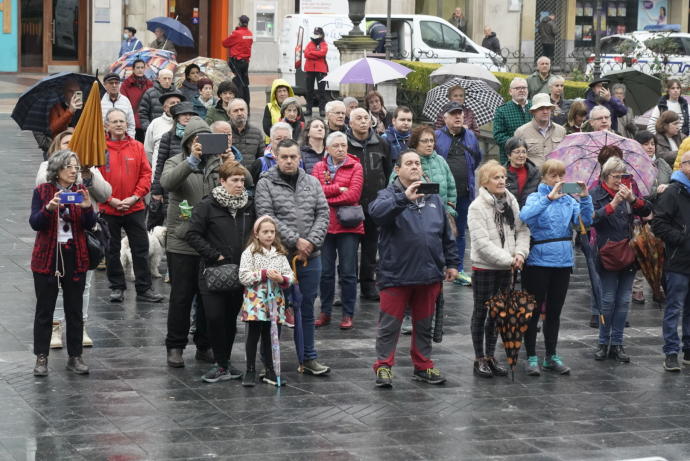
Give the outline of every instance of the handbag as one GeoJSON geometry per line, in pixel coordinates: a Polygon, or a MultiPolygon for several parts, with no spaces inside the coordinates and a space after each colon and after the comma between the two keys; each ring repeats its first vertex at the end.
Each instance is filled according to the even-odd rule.
{"type": "Polygon", "coordinates": [[[602,267],[609,271],[620,271],[629,268],[635,261],[635,254],[633,249],[630,244],[630,238],[618,241],[607,241],[599,250],[599,257],[602,267]]]}
{"type": "Polygon", "coordinates": [[[89,229],[85,230],[85,234],[89,258],[88,270],[95,270],[106,254],[107,248],[109,247],[111,235],[107,223],[99,216],[97,216],[97,222],[93,229],[89,229]]]}
{"type": "Polygon", "coordinates": [[[353,228],[357,226],[365,219],[364,214],[363,207],[360,205],[354,205],[352,206],[341,206],[336,209],[336,215],[338,220],[343,227],[348,228],[353,228]]]}
{"type": "Polygon", "coordinates": [[[236,290],[242,288],[239,278],[239,266],[236,264],[228,264],[218,265],[203,267],[202,276],[206,284],[207,289],[211,292],[224,292],[236,290]]]}

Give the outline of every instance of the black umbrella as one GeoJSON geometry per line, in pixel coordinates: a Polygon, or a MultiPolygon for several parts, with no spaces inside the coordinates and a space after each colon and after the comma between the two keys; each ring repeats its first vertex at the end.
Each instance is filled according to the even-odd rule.
{"type": "Polygon", "coordinates": [[[661,80],[653,76],[634,69],[626,69],[622,70],[615,70],[603,76],[610,81],[611,85],[618,83],[626,84],[625,104],[631,108],[636,113],[640,115],[656,105],[661,95],[661,80]]]}
{"type": "MultiPolygon", "coordinates": [[[[62,100],[65,83],[72,80],[77,82],[83,93],[83,100],[86,101],[93,82],[98,80],[96,76],[86,74],[66,72],[61,72],[49,76],[41,80],[25,91],[18,99],[11,116],[22,130],[38,131],[44,133],[49,133],[49,112],[54,105],[62,100]]],[[[104,87],[100,86],[102,95],[105,91],[104,87]]]]}

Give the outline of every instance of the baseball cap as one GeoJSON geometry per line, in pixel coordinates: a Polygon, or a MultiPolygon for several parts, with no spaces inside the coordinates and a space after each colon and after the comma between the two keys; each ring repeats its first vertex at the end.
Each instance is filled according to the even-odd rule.
{"type": "Polygon", "coordinates": [[[446,104],[443,109],[444,110],[444,114],[448,114],[457,111],[463,111],[465,107],[461,104],[453,101],[446,104]]]}
{"type": "Polygon", "coordinates": [[[121,78],[119,74],[114,72],[109,72],[111,73],[108,73],[104,76],[103,81],[104,83],[110,80],[116,80],[121,81],[121,78]]]}

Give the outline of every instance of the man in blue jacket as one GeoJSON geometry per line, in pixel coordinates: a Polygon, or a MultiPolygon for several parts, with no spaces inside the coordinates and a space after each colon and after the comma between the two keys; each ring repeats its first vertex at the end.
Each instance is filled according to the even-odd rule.
{"type": "Polygon", "coordinates": [[[432,335],[431,330],[436,301],[441,291],[443,280],[453,281],[457,274],[458,255],[443,201],[437,194],[420,194],[417,190],[422,182],[422,167],[419,155],[410,149],[401,153],[395,167],[397,178],[390,186],[378,192],[377,198],[369,204],[369,214],[379,227],[379,258],[377,281],[380,292],[380,311],[376,344],[377,360],[373,367],[376,373],[376,386],[381,387],[391,387],[395,350],[405,310],[408,305],[412,311],[413,333],[410,352],[414,366],[413,379],[432,384],[442,384],[445,378],[430,359],[432,335]]]}
{"type": "Polygon", "coordinates": [[[411,131],[413,120],[413,114],[410,108],[405,106],[398,106],[395,111],[393,116],[392,123],[383,134],[382,138],[388,141],[390,148],[390,156],[392,161],[395,162],[399,156],[400,152],[407,150],[409,140],[411,136],[411,131]]]}

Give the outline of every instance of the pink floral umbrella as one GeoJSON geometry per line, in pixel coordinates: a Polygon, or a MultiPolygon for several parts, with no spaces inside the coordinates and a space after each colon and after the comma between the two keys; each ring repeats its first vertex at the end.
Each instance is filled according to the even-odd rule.
{"type": "Polygon", "coordinates": [[[628,173],[632,174],[641,194],[646,195],[650,194],[657,175],[657,170],[652,160],[645,152],[640,144],[634,140],[622,137],[609,131],[595,131],[597,132],[574,133],[566,136],[556,149],[546,156],[547,159],[556,159],[561,161],[566,165],[565,181],[574,182],[582,181],[586,183],[588,188],[599,179],[601,169],[598,160],[598,154],[603,146],[617,146],[623,153],[623,160],[627,167],[628,173]]]}

